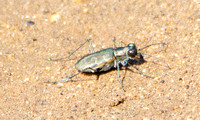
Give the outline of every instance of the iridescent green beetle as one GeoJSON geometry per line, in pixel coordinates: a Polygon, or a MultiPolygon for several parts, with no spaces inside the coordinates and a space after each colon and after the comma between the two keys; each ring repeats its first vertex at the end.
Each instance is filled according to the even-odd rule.
{"type": "MultiPolygon", "coordinates": [[[[142,54],[139,52],[134,43],[129,43],[127,46],[123,47],[119,47],[115,48],[115,46],[113,43],[113,48],[109,48],[105,49],[95,52],[92,47],[92,45],[90,39],[87,40],[90,42],[92,53],[85,56],[80,59],[75,65],[75,67],[79,72],[67,78],[63,79],[62,80],[53,82],[54,83],[65,81],[72,78],[80,73],[97,73],[105,71],[108,71],[113,68],[117,68],[118,72],[118,77],[122,88],[124,87],[120,78],[120,66],[127,67],[129,66],[127,65],[133,65],[133,67],[137,70],[142,74],[148,77],[152,77],[144,73],[140,70],[134,66],[134,64],[139,64],[144,62],[144,60],[142,54]]],[[[68,56],[69,57],[83,45],[86,43],[83,43],[83,44],[68,56]]],[[[143,48],[141,49],[143,49],[152,45],[156,45],[154,44],[152,44],[143,48]]],[[[158,44],[162,44],[160,43],[155,43],[158,44]]]]}
{"type": "Polygon", "coordinates": [[[75,65],[76,69],[82,72],[96,73],[97,72],[107,71],[114,67],[115,68],[117,68],[117,64],[122,64],[120,65],[125,66],[128,64],[128,60],[130,59],[134,59],[134,57],[138,54],[137,51],[136,47],[134,43],[130,43],[131,44],[127,44],[129,45],[125,47],[111,48],[104,49],[100,51],[89,54],[81,58],[75,65]]]}

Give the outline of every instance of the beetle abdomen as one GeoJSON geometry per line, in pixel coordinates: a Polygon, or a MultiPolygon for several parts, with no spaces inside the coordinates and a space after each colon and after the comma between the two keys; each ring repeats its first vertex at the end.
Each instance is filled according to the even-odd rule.
{"type": "Polygon", "coordinates": [[[77,62],[75,66],[76,68],[77,69],[82,72],[90,72],[94,73],[97,72],[106,71],[112,68],[114,63],[113,61],[115,60],[114,53],[112,48],[107,48],[109,49],[106,49],[90,54],[87,55],[82,58],[77,62]]]}

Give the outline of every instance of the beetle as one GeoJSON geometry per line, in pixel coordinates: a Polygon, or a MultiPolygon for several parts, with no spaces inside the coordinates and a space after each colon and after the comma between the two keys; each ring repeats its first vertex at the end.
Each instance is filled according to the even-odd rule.
{"type": "MultiPolygon", "coordinates": [[[[144,73],[135,66],[134,65],[143,63],[145,61],[143,57],[142,53],[139,52],[134,43],[129,43],[127,46],[123,47],[122,46],[120,47],[115,48],[115,46],[113,43],[113,48],[109,48],[105,49],[95,52],[93,48],[91,43],[91,39],[86,40],[89,41],[92,52],[91,53],[84,56],[79,60],[77,62],[75,65],[75,67],[79,72],[67,78],[61,79],[63,80],[52,82],[54,83],[63,82],[61,81],[66,81],[72,78],[80,73],[99,73],[111,70],[113,68],[117,68],[118,72],[118,77],[122,88],[123,90],[123,86],[122,81],[120,78],[120,67],[127,67],[130,65],[131,65],[142,74],[146,76],[147,77],[152,77],[144,73]]],[[[68,56],[69,57],[82,46],[86,43],[87,42],[85,42],[68,56]]],[[[144,47],[140,49],[139,50],[141,50],[152,45],[160,44],[162,43],[155,43],[157,44],[152,44],[144,47]]],[[[52,59],[50,59],[48,60],[54,61],[56,61],[52,59]]]]}
{"type": "MultiPolygon", "coordinates": [[[[121,64],[122,66],[126,66],[128,64],[128,60],[130,59],[135,60],[134,57],[138,54],[137,51],[136,47],[134,43],[130,43],[125,47],[119,47],[115,49],[116,48],[109,48],[98,51],[87,55],[81,58],[75,65],[76,69],[82,72],[94,73],[99,72],[107,71],[114,67],[115,68],[121,64]]],[[[142,57],[141,53],[140,56],[142,57]]]]}

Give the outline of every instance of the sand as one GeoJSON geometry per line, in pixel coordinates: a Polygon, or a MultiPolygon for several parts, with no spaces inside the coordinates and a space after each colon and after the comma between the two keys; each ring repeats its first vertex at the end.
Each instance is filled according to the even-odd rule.
{"type": "Polygon", "coordinates": [[[0,98],[0,119],[19,119],[35,119],[39,120],[68,119],[141,119],[145,120],[166,119],[196,119],[200,118],[200,48],[200,0],[182,0],[177,1],[171,0],[137,0],[109,0],[105,1],[79,0],[62,0],[58,1],[48,0],[44,1],[0,0],[0,11],[0,98]],[[125,47],[128,43],[135,43],[138,49],[150,44],[163,42],[166,45],[154,45],[143,50],[140,52],[153,55],[144,55],[145,63],[136,66],[145,73],[155,78],[148,78],[141,74],[130,65],[130,70],[120,69],[125,91],[122,90],[117,75],[117,70],[112,70],[108,72],[101,74],[98,79],[96,74],[92,75],[82,74],[77,75],[71,81],[54,84],[48,83],[68,77],[77,72],[75,68],[75,63],[85,55],[91,53],[88,42],[69,58],[57,61],[50,61],[44,60],[50,58],[61,58],[67,56],[88,39],[89,37],[92,41],[95,51],[97,51],[114,46],[112,40],[116,40],[116,46],[120,46],[120,40],[125,47]]]}

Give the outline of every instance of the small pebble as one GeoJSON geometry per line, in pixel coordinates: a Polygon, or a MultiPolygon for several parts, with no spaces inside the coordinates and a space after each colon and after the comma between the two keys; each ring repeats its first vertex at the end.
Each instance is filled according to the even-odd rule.
{"type": "Polygon", "coordinates": [[[88,13],[88,8],[84,8],[83,11],[83,13],[86,13],[84,14],[88,13]]]}
{"type": "Polygon", "coordinates": [[[24,81],[25,82],[29,80],[29,78],[25,78],[24,81]]]}
{"type": "Polygon", "coordinates": [[[29,25],[33,25],[36,24],[32,21],[28,21],[27,24],[29,25]]]}
{"type": "Polygon", "coordinates": [[[165,80],[161,80],[161,83],[165,83],[165,80]]]}
{"type": "Polygon", "coordinates": [[[50,21],[52,22],[56,22],[60,19],[60,15],[56,13],[52,14],[50,17],[50,21]]]}

